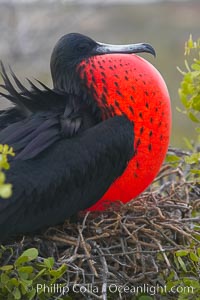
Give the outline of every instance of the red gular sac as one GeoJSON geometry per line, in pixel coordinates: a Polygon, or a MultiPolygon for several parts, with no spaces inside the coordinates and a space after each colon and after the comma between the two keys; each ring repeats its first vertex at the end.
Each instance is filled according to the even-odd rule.
{"type": "Polygon", "coordinates": [[[125,203],[136,197],[148,187],[158,173],[161,166],[165,158],[169,143],[171,124],[171,111],[169,94],[165,82],[157,69],[144,59],[134,54],[113,54],[98,55],[91,57],[86,60],[81,62],[77,67],[83,84],[87,87],[101,111],[102,119],[106,119],[118,115],[124,115],[134,123],[134,133],[135,137],[134,146],[134,156],[127,166],[125,172],[110,187],[104,195],[90,210],[100,210],[104,208],[105,201],[113,201],[120,200],[125,203]]]}

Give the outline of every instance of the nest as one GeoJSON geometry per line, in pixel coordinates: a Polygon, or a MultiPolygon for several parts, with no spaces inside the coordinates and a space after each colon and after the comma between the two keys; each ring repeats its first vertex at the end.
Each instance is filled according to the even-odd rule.
{"type": "MultiPolygon", "coordinates": [[[[61,226],[51,228],[39,235],[24,237],[11,245],[14,250],[12,257],[8,258],[6,263],[10,263],[24,250],[31,247],[38,247],[40,258],[54,256],[57,268],[63,264],[67,264],[67,270],[62,279],[68,287],[76,286],[89,286],[98,287],[98,293],[90,288],[84,291],[81,296],[74,295],[73,299],[107,299],[109,286],[133,286],[145,284],[155,285],[159,282],[162,286],[164,276],[168,274],[173,267],[171,258],[175,251],[189,247],[192,241],[197,246],[199,242],[195,237],[200,234],[194,230],[194,225],[200,221],[200,216],[192,216],[191,212],[200,208],[200,187],[197,183],[186,181],[180,164],[175,169],[166,163],[149,190],[128,204],[123,205],[119,202],[112,205],[105,211],[100,213],[90,212],[81,212],[75,221],[69,220],[61,226]]],[[[119,299],[131,299],[127,294],[119,299]]]]}

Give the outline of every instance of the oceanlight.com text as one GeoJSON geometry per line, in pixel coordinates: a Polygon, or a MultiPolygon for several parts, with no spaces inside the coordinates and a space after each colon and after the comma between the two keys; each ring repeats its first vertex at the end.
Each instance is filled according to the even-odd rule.
{"type": "MultiPolygon", "coordinates": [[[[145,284],[136,286],[132,285],[119,285],[112,283],[114,284],[109,284],[107,288],[109,293],[115,294],[116,293],[123,295],[123,294],[136,295],[141,294],[141,293],[153,296],[154,295],[160,295],[169,293],[172,294],[190,294],[190,295],[194,294],[194,287],[190,286],[172,286],[168,291],[166,286],[145,284]]],[[[80,293],[83,294],[92,293],[97,295],[101,294],[101,287],[95,285],[89,284],[85,285],[75,284],[71,286],[66,285],[64,286],[60,284],[53,284],[49,285],[43,284],[37,284],[36,291],[37,289],[37,293],[49,293],[53,294],[66,295],[71,292],[78,294],[80,293]]]]}

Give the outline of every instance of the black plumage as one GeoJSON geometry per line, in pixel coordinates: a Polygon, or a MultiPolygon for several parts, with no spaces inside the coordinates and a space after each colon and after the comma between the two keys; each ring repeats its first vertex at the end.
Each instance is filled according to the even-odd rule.
{"type": "Polygon", "coordinates": [[[125,116],[116,116],[105,121],[101,120],[101,112],[84,85],[80,81],[76,72],[76,66],[82,59],[87,58],[94,49],[96,44],[93,40],[72,36],[73,43],[68,42],[69,47],[68,52],[73,51],[78,42],[80,47],[79,52],[68,58],[63,53],[64,46],[66,55],[66,39],[57,44],[52,54],[51,67],[54,88],[50,89],[40,82],[41,87],[29,81],[31,89],[26,88],[11,70],[12,80],[8,76],[2,63],[1,65],[3,82],[1,88],[0,95],[10,100],[14,106],[6,110],[0,112],[0,144],[6,143],[13,146],[16,156],[10,160],[11,168],[6,173],[7,182],[13,184],[13,195],[8,200],[0,199],[0,240],[14,234],[30,232],[48,226],[57,224],[79,211],[87,208],[99,200],[114,180],[122,174],[133,155],[133,142],[134,138],[133,125],[125,116]],[[83,55],[79,55],[82,50],[83,55]]]}
{"type": "Polygon", "coordinates": [[[0,199],[0,234],[1,238],[9,234],[16,233],[33,231],[42,227],[56,224],[62,222],[68,217],[79,211],[88,207],[95,203],[104,193],[115,179],[122,174],[126,167],[129,160],[133,154],[133,130],[132,125],[128,120],[123,117],[114,117],[98,124],[85,131],[81,134],[70,139],[62,139],[58,141],[35,158],[28,160],[14,160],[11,164],[11,168],[7,173],[7,180],[13,184],[13,194],[10,199],[0,199]]]}

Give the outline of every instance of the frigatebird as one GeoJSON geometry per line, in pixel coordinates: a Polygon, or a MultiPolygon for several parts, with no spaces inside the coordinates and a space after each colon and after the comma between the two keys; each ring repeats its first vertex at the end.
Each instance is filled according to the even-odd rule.
{"type": "Polygon", "coordinates": [[[171,123],[169,97],[164,81],[156,69],[150,63],[132,53],[146,52],[155,55],[152,45],[144,43],[124,45],[115,45],[99,43],[88,37],[77,33],[71,33],[63,36],[54,47],[51,57],[50,65],[53,84],[53,89],[49,88],[40,81],[36,84],[29,80],[30,88],[24,86],[10,68],[10,77],[1,63],[1,73],[4,82],[1,86],[2,90],[0,95],[10,100],[13,106],[0,112],[0,143],[9,145],[13,147],[16,155],[10,162],[11,167],[6,173],[7,181],[13,185],[13,193],[10,199],[0,199],[0,239],[4,239],[11,235],[30,232],[60,223],[77,212],[88,208],[95,209],[102,209],[104,200],[119,200],[127,202],[144,190],[151,182],[157,173],[164,158],[167,150],[171,123]]]}

